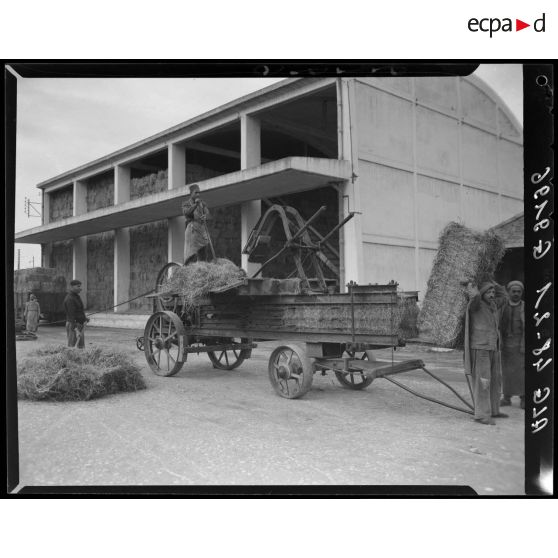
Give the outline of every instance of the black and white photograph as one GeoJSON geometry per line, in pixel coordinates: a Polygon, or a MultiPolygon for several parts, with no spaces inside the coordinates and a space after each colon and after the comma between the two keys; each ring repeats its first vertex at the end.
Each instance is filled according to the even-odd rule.
{"type": "MultiPolygon", "coordinates": [[[[531,252],[525,243],[524,128],[523,64],[470,63],[473,71],[424,74],[419,63],[400,72],[281,76],[261,70],[261,76],[153,77],[21,76],[16,65],[5,67],[18,82],[12,287],[6,296],[12,306],[17,390],[18,491],[31,487],[171,487],[176,493],[286,487],[329,491],[363,487],[443,487],[448,495],[517,496],[526,495],[525,433],[533,403],[526,389],[526,270],[531,252]]],[[[539,490],[552,494],[553,472],[551,467],[539,490]]]]}

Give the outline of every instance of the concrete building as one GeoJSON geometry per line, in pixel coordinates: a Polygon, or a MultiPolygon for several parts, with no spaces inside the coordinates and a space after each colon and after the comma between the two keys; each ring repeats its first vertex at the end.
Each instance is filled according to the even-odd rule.
{"type": "MultiPolygon", "coordinates": [[[[211,230],[218,256],[227,257],[249,269],[241,251],[254,224],[268,204],[279,201],[295,206],[306,219],[323,203],[327,206],[326,216],[315,227],[323,235],[350,211],[359,212],[332,241],[331,258],[337,268],[342,288],[350,280],[362,283],[397,281],[403,290],[418,290],[423,297],[441,229],[455,219],[470,227],[487,230],[523,210],[523,155],[521,126],[496,94],[476,77],[420,78],[337,78],[289,79],[239,99],[127,147],[38,184],[43,194],[43,225],[16,234],[16,242],[42,244],[43,266],[57,268],[66,276],[83,280],[83,297],[89,310],[112,307],[154,287],[158,271],[169,261],[182,262],[184,231],[181,203],[190,183],[197,182],[213,214],[211,230]]],[[[145,313],[151,306],[141,298],[117,307],[115,311],[145,313]]],[[[283,263],[269,273],[278,276],[286,270],[283,263]]]]}

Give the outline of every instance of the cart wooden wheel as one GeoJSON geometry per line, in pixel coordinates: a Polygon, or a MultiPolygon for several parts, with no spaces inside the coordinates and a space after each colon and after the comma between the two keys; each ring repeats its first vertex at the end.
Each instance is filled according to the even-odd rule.
{"type": "Polygon", "coordinates": [[[268,367],[269,379],[276,393],[282,397],[290,399],[294,399],[299,398],[306,394],[312,385],[314,370],[313,361],[307,357],[306,350],[299,346],[290,344],[277,347],[272,353],[270,357],[268,367]]]}
{"type": "MultiPolygon", "coordinates": [[[[160,270],[156,280],[156,284],[155,289],[157,293],[165,282],[165,281],[171,278],[173,274],[178,268],[182,267],[180,264],[173,262],[168,263],[160,270]]],[[[161,295],[156,300],[156,311],[169,311],[173,312],[176,310],[176,306],[178,302],[178,298],[173,296],[167,296],[161,295]]]]}
{"type": "Polygon", "coordinates": [[[185,336],[185,329],[180,319],[176,314],[166,311],[160,311],[155,313],[149,318],[144,331],[144,350],[147,362],[154,373],[161,376],[173,376],[180,370],[187,357],[187,353],[184,352],[185,336]]]}
{"type": "MultiPolygon", "coordinates": [[[[246,358],[250,358],[251,354],[251,349],[225,349],[217,351],[208,351],[208,355],[214,367],[215,368],[225,370],[232,370],[238,367],[246,358]]],[[[245,338],[239,339],[228,338],[224,340],[220,340],[224,345],[236,343],[248,343],[252,340],[245,338]]]]}
{"type": "MultiPolygon", "coordinates": [[[[335,375],[340,384],[344,387],[354,390],[360,390],[365,388],[371,384],[373,380],[373,378],[357,372],[348,374],[336,371],[335,375]]],[[[360,360],[368,360],[367,352],[363,352],[360,360]]],[[[347,351],[350,356],[354,358],[358,358],[355,353],[347,351]]]]}

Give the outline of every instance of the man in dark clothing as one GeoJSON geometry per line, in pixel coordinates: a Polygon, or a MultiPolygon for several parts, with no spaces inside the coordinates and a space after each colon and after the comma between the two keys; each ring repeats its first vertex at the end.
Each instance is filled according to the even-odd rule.
{"type": "Polygon", "coordinates": [[[500,309],[505,303],[507,299],[504,288],[492,282],[485,282],[478,289],[470,283],[468,289],[470,300],[466,312],[464,353],[466,374],[472,376],[474,407],[474,420],[482,424],[494,424],[494,418],[505,418],[509,415],[501,413],[499,408],[501,389],[501,362],[500,358],[501,344],[499,330],[500,309]]]}
{"type": "Polygon", "coordinates": [[[507,286],[509,299],[502,309],[500,327],[502,342],[503,397],[499,406],[509,406],[511,402],[511,397],[517,394],[520,398],[520,408],[525,409],[524,385],[525,377],[525,312],[523,298],[524,287],[520,281],[510,281],[507,286]]]}
{"type": "Polygon", "coordinates": [[[85,315],[83,303],[79,294],[81,291],[81,281],[73,279],[70,283],[70,289],[63,302],[64,308],[66,315],[66,326],[68,346],[73,347],[84,348],[85,344],[84,337],[84,324],[90,321],[85,315]]]}

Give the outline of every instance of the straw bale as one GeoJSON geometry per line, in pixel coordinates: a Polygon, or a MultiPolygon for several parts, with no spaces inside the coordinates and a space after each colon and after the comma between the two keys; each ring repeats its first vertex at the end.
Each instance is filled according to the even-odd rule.
{"type": "Polygon", "coordinates": [[[219,258],[211,262],[194,262],[176,269],[170,278],[163,283],[160,289],[160,294],[171,293],[181,294],[185,307],[191,307],[198,304],[214,289],[234,284],[245,277],[245,272],[228,259],[224,258],[219,258]]]}
{"type": "Polygon", "coordinates": [[[419,308],[414,298],[404,298],[399,300],[398,305],[399,311],[401,316],[398,324],[399,330],[399,334],[402,339],[409,339],[418,337],[419,333],[417,323],[419,312],[419,308]]]}
{"type": "Polygon", "coordinates": [[[454,348],[462,346],[463,339],[464,315],[467,303],[464,286],[460,282],[469,280],[479,285],[492,277],[505,252],[504,242],[493,231],[480,232],[474,231],[458,223],[452,222],[445,227],[440,236],[439,247],[428,282],[426,295],[418,319],[419,336],[426,341],[434,343],[441,347],[454,348]]]}
{"type": "Polygon", "coordinates": [[[49,207],[49,222],[52,222],[73,216],[73,187],[71,186],[52,192],[49,196],[50,200],[49,207]]]}
{"type": "Polygon", "coordinates": [[[79,349],[50,345],[34,351],[18,365],[17,373],[18,397],[22,399],[39,400],[68,401],[87,400],[122,391],[135,391],[146,387],[145,382],[138,368],[126,354],[98,347],[90,349],[79,349]]]}
{"type": "Polygon", "coordinates": [[[87,212],[110,206],[114,204],[114,171],[109,171],[91,178],[87,181],[86,200],[87,212]]]}
{"type": "Polygon", "coordinates": [[[166,190],[168,186],[168,170],[164,169],[157,172],[145,175],[141,177],[131,179],[130,188],[130,199],[134,199],[166,190]]]}
{"type": "Polygon", "coordinates": [[[114,305],[114,233],[112,231],[87,236],[87,302],[89,310],[100,310],[110,308],[114,305]]]}
{"type": "Polygon", "coordinates": [[[51,244],[51,259],[50,261],[51,267],[55,268],[58,274],[70,280],[73,279],[73,272],[72,270],[73,262],[72,241],[63,241],[59,242],[55,242],[51,244]]]}
{"type": "MultiPolygon", "coordinates": [[[[167,256],[168,228],[166,219],[138,226],[130,227],[130,283],[128,297],[134,298],[155,288],[157,277],[160,271],[167,262],[167,256]]],[[[150,312],[152,308],[152,301],[143,297],[132,300],[129,304],[129,309],[134,312],[150,312]]]]}

